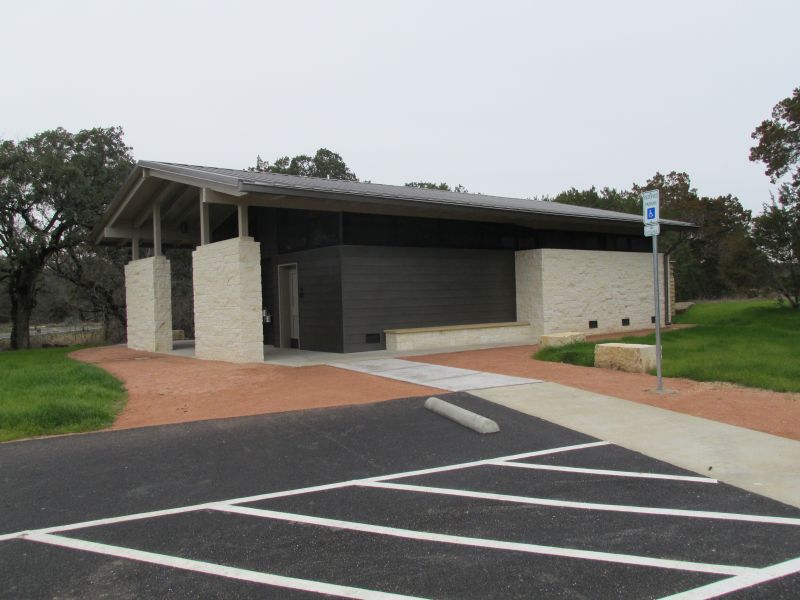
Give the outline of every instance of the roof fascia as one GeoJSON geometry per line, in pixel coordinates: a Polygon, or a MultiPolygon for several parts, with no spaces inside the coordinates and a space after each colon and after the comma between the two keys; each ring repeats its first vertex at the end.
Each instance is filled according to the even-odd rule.
{"type": "Polygon", "coordinates": [[[201,188],[207,188],[224,195],[240,197],[247,194],[239,188],[239,179],[219,174],[213,177],[203,177],[201,171],[191,170],[201,175],[186,175],[179,172],[179,168],[173,168],[169,165],[147,161],[138,161],[118,193],[112,201],[101,219],[90,234],[90,239],[96,244],[100,244],[105,236],[106,229],[110,228],[115,231],[120,231],[115,226],[118,218],[147,179],[151,177],[201,188]]]}
{"type": "Polygon", "coordinates": [[[137,164],[132,170],[121,187],[117,194],[111,202],[100,220],[90,233],[90,238],[95,244],[99,244],[102,240],[104,229],[110,223],[118,216],[128,203],[131,198],[144,182],[148,176],[148,171],[137,164]]]}
{"type": "MultiPolygon", "coordinates": [[[[564,211],[546,211],[541,212],[510,208],[498,208],[493,206],[473,204],[465,205],[441,201],[416,198],[407,198],[377,197],[373,195],[350,192],[337,192],[318,190],[306,190],[289,187],[267,185],[242,180],[239,187],[244,192],[313,198],[354,202],[366,204],[402,207],[412,203],[418,206],[440,207],[451,210],[460,210],[466,213],[475,211],[487,214],[525,216],[547,221],[556,221],[567,220],[586,224],[593,223],[602,223],[633,227],[644,227],[641,218],[636,215],[630,215],[630,218],[598,215],[579,215],[564,211]]],[[[660,223],[668,230],[697,229],[696,225],[678,221],[664,220],[660,223]]]]}
{"type": "Polygon", "coordinates": [[[191,186],[210,189],[225,194],[235,196],[243,196],[246,192],[241,189],[240,182],[238,178],[225,175],[209,173],[184,167],[175,167],[161,163],[145,161],[140,161],[139,165],[148,169],[152,176],[191,186]],[[192,174],[186,174],[187,170],[192,174]]]}

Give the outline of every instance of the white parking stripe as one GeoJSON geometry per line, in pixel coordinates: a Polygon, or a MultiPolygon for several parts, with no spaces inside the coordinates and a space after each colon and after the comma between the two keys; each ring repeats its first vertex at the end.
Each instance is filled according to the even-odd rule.
{"type": "MultiPolygon", "coordinates": [[[[219,502],[211,502],[187,506],[98,519],[64,525],[48,527],[32,530],[25,530],[0,536],[0,541],[15,539],[34,533],[56,533],[138,520],[188,513],[212,508],[219,502]]],[[[330,484],[264,494],[254,496],[222,501],[224,503],[230,503],[245,502],[296,495],[353,486],[354,482],[340,482],[330,484]]]]}
{"type": "Polygon", "coordinates": [[[764,523],[796,526],[800,525],[800,519],[796,518],[767,516],[731,513],[694,510],[593,503],[529,497],[475,491],[425,486],[380,482],[365,481],[356,485],[368,487],[473,498],[493,500],[525,504],[617,512],[685,517],[764,523]]]}
{"type": "Polygon", "coordinates": [[[370,524],[245,507],[217,505],[214,510],[251,516],[389,536],[415,540],[529,553],[640,566],[728,575],[737,575],[751,572],[754,568],[728,565],[711,564],[677,560],[653,558],[643,556],[576,549],[453,535],[375,525],[370,524]]]}
{"type": "Polygon", "coordinates": [[[499,460],[489,462],[491,465],[523,468],[536,470],[559,471],[563,472],[626,477],[681,481],[701,483],[719,483],[714,479],[698,476],[686,476],[612,470],[597,469],[577,467],[561,466],[518,462],[499,460]]]}
{"type": "Polygon", "coordinates": [[[359,479],[281,491],[173,508],[98,519],[65,525],[15,532],[0,536],[0,541],[15,539],[29,533],[54,533],[85,528],[190,512],[212,508],[217,504],[239,504],[348,487],[366,481],[379,481],[467,468],[486,464],[494,460],[510,460],[538,456],[607,445],[610,443],[601,441],[536,451],[433,468],[392,474],[363,479],[359,479]]]}
{"type": "Polygon", "coordinates": [[[416,597],[383,592],[277,575],[166,555],[48,534],[30,534],[23,539],[31,541],[158,565],[256,583],[348,598],[367,600],[390,600],[416,598],[416,597]]]}
{"type": "Polygon", "coordinates": [[[773,565],[747,573],[663,598],[662,600],[705,600],[713,598],[786,576],[800,573],[800,557],[784,562],[773,565]]]}
{"type": "Polygon", "coordinates": [[[491,459],[487,459],[439,467],[430,468],[363,479],[362,481],[384,481],[401,478],[417,476],[462,469],[477,466],[481,466],[490,464],[495,461],[509,461],[553,454],[596,447],[609,445],[609,442],[599,441],[555,448],[551,449],[528,452],[491,459]]]}

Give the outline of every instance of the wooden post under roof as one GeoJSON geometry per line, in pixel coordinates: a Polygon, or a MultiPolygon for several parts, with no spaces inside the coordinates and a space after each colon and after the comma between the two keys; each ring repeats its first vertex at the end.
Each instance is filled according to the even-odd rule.
{"type": "Polygon", "coordinates": [[[200,221],[201,245],[205,245],[209,244],[211,240],[210,229],[210,224],[209,205],[207,201],[207,189],[202,187],[200,195],[200,203],[199,207],[200,213],[200,221]]]}
{"type": "Polygon", "coordinates": [[[245,204],[239,204],[237,208],[238,210],[238,233],[240,238],[247,237],[249,233],[248,220],[248,206],[245,204]]]}
{"type": "Polygon", "coordinates": [[[162,256],[162,238],[161,215],[161,206],[157,202],[153,207],[152,220],[153,218],[153,252],[154,256],[162,256]]]}

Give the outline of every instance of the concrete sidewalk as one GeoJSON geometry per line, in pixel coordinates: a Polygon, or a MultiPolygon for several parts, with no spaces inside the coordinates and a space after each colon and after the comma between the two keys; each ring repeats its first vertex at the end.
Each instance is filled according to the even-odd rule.
{"type": "Polygon", "coordinates": [[[332,364],[332,366],[387,378],[456,392],[490,388],[504,387],[536,383],[540,383],[540,380],[510,376],[488,372],[464,369],[411,361],[406,359],[388,358],[381,358],[332,364]]]}
{"type": "Polygon", "coordinates": [[[552,383],[541,383],[470,391],[473,395],[670,463],[796,507],[800,507],[800,442],[718,422],[552,383]]]}

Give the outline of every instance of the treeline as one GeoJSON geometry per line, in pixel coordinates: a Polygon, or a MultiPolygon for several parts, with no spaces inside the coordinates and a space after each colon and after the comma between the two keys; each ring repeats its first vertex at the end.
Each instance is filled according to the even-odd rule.
{"type": "Polygon", "coordinates": [[[691,184],[690,176],[686,173],[672,172],[666,175],[658,173],[642,184],[634,184],[630,190],[619,190],[611,188],[580,190],[573,188],[546,200],[563,203],[635,214],[642,214],[641,194],[644,190],[659,189],[661,218],[692,222],[699,228],[691,233],[663,232],[659,238],[659,251],[669,253],[675,265],[677,300],[712,299],[733,296],[754,296],[766,290],[770,284],[769,260],[758,246],[753,234],[753,218],[751,211],[744,209],[738,199],[730,195],[713,197],[701,196],[691,184]]]}
{"type": "MultiPolygon", "coordinates": [[[[44,132],[21,141],[0,140],[0,335],[10,328],[12,349],[30,347],[29,325],[88,319],[104,323],[108,340],[121,340],[125,329],[123,265],[130,259],[128,247],[94,247],[89,234],[116,194],[133,165],[132,149],[124,144],[121,127],[85,129],[74,134],[60,128],[44,132]]],[[[777,194],[756,217],[731,195],[712,197],[699,196],[686,173],[658,174],[628,190],[571,189],[547,200],[641,215],[641,191],[659,189],[662,217],[694,223],[698,229],[687,233],[667,232],[660,239],[660,249],[675,259],[678,299],[687,299],[759,294],[768,289],[775,290],[795,308],[800,307],[800,87],[774,107],[771,118],[763,121],[751,135],[758,142],[751,150],[750,159],[766,164],[766,174],[777,187],[777,194]]],[[[259,158],[250,170],[358,181],[339,154],[323,148],[314,155],[283,156],[270,163],[259,158]]],[[[172,266],[174,326],[193,334],[191,256],[189,250],[165,249],[172,266]]],[[[465,187],[418,180],[407,186],[465,193],[465,187]]]]}

